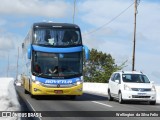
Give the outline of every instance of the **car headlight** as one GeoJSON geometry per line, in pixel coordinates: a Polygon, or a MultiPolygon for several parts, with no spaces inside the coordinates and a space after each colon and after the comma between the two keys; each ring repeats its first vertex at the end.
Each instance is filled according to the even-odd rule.
{"type": "Polygon", "coordinates": [[[131,89],[128,85],[124,84],[124,90],[126,90],[130,91],[131,89]]]}
{"type": "Polygon", "coordinates": [[[154,85],[152,85],[152,91],[156,91],[156,89],[154,85]]]}

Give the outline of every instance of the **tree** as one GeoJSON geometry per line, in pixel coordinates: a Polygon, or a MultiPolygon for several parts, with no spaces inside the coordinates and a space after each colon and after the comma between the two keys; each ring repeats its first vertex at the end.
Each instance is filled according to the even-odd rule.
{"type": "Polygon", "coordinates": [[[89,60],[85,62],[84,67],[84,78],[85,82],[101,82],[105,83],[108,82],[109,79],[112,73],[118,70],[120,70],[124,67],[125,63],[125,62],[121,64],[123,65],[117,66],[115,63],[115,61],[110,54],[103,53],[100,51],[95,50],[97,49],[91,49],[90,52],[90,58],[89,60]]]}

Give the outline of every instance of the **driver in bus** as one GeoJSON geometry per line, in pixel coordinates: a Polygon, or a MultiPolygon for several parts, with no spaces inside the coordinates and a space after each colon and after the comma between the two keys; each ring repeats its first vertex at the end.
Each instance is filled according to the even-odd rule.
{"type": "Polygon", "coordinates": [[[58,74],[58,66],[54,66],[56,67],[49,69],[49,73],[58,74]]]}
{"type": "Polygon", "coordinates": [[[35,66],[35,72],[37,73],[41,73],[41,68],[37,63],[35,66]]]}

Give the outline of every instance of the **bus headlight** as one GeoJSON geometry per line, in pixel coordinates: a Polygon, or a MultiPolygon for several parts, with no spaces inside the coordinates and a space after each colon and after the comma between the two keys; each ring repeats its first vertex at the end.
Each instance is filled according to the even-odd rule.
{"type": "Polygon", "coordinates": [[[79,85],[83,82],[79,81],[76,81],[78,82],[75,84],[79,85]]]}
{"type": "Polygon", "coordinates": [[[32,80],[32,82],[38,85],[42,85],[40,84],[42,83],[36,80],[32,80]]]}
{"type": "Polygon", "coordinates": [[[39,85],[41,83],[39,81],[35,81],[35,84],[39,85]]]}

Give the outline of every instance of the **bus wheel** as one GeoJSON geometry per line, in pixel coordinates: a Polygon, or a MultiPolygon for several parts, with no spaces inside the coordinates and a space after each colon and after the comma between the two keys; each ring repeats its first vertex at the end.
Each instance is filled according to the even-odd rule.
{"type": "Polygon", "coordinates": [[[31,94],[30,93],[31,98],[35,98],[35,95],[31,94]]]}
{"type": "Polygon", "coordinates": [[[29,94],[29,92],[25,89],[24,88],[24,93],[27,94],[29,94]]]}
{"type": "Polygon", "coordinates": [[[76,95],[71,95],[70,98],[71,100],[75,100],[76,99],[76,95]]]}

